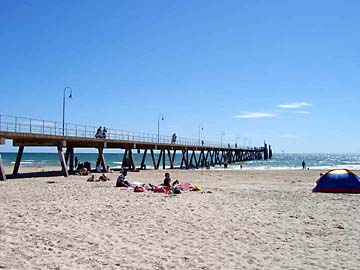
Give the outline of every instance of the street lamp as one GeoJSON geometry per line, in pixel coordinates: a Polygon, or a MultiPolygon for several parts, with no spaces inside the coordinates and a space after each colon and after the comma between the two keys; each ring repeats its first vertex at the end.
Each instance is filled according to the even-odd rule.
{"type": "Polygon", "coordinates": [[[198,131],[199,145],[201,145],[201,141],[200,132],[203,131],[203,127],[200,123],[198,131]]]}
{"type": "Polygon", "coordinates": [[[160,134],[159,136],[160,132],[160,120],[164,120],[164,116],[163,113],[159,113],[158,116],[158,144],[160,141],[160,134]]]}
{"type": "Polygon", "coordinates": [[[72,89],[69,87],[65,87],[63,93],[63,118],[62,125],[63,123],[62,128],[62,134],[64,137],[65,131],[64,133],[65,129],[65,93],[67,89],[71,92],[70,93],[68,97],[71,98],[72,98],[72,89]]]}
{"type": "Polygon", "coordinates": [[[222,146],[222,139],[224,135],[225,137],[225,132],[223,131],[221,131],[221,148],[222,146]]]}
{"type": "Polygon", "coordinates": [[[236,136],[236,144],[235,148],[237,148],[238,138],[239,140],[240,136],[236,136]]]}

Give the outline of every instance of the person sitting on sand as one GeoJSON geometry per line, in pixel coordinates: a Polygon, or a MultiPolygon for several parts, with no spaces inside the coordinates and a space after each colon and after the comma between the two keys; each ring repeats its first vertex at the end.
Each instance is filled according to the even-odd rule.
{"type": "Polygon", "coordinates": [[[165,178],[162,185],[163,186],[171,187],[171,180],[170,175],[169,173],[165,173],[165,178]]]}
{"type": "Polygon", "coordinates": [[[99,177],[99,181],[110,181],[110,178],[108,177],[104,174],[103,174],[99,177]]]}
{"type": "Polygon", "coordinates": [[[116,187],[130,187],[131,185],[126,179],[127,171],[125,170],[124,169],[117,179],[116,183],[116,187]]]}

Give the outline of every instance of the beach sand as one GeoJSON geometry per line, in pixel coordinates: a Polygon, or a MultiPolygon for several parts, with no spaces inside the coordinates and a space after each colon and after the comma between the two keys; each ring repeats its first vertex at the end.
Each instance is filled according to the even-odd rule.
{"type": "MultiPolygon", "coordinates": [[[[311,189],[319,175],[320,171],[309,171],[295,170],[291,171],[215,170],[170,170],[172,180],[187,181],[201,186],[202,192],[184,192],[178,195],[155,194],[151,192],[137,193],[124,191],[114,187],[118,172],[110,173],[111,182],[86,182],[87,177],[83,176],[12,179],[0,183],[0,269],[360,269],[360,220],[359,213],[360,195],[311,193],[311,189]]],[[[128,180],[155,183],[161,183],[165,170],[128,173],[128,180]]],[[[30,168],[21,168],[21,173],[30,168]]]]}

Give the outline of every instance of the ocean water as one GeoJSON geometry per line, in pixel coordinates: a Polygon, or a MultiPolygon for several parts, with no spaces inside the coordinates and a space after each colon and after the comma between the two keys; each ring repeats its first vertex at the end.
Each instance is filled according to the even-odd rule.
{"type": "MultiPolygon", "coordinates": [[[[306,163],[306,167],[313,169],[325,169],[344,168],[356,170],[360,170],[360,154],[325,154],[321,153],[317,154],[298,154],[294,153],[290,154],[284,153],[275,153],[271,160],[250,161],[242,162],[241,164],[243,169],[247,170],[252,169],[261,169],[259,170],[274,169],[282,170],[289,169],[300,169],[303,159],[306,163]]],[[[21,162],[21,166],[59,166],[59,161],[57,153],[24,153],[21,162]]],[[[105,157],[107,164],[111,167],[120,167],[121,165],[123,154],[121,153],[105,153],[105,157]]],[[[97,153],[75,153],[75,154],[81,162],[89,161],[94,168],[97,157],[97,153]]],[[[17,153],[1,153],[2,158],[5,166],[14,165],[17,153]]],[[[135,164],[139,166],[142,159],[142,154],[134,153],[135,164]]],[[[147,168],[153,168],[150,155],[147,155],[146,162],[147,168]]],[[[181,161],[181,154],[177,154],[175,157],[175,166],[179,166],[181,161]]],[[[240,169],[240,163],[233,163],[228,167],[235,170],[240,169]]],[[[155,154],[156,161],[159,155],[155,154]]],[[[167,168],[169,165],[168,160],[166,164],[167,168]]]]}

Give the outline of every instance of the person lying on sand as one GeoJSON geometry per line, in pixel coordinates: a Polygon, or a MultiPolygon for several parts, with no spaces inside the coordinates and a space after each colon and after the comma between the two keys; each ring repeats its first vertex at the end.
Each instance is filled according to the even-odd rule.
{"type": "Polygon", "coordinates": [[[92,173],[89,178],[86,180],[89,182],[94,182],[95,181],[95,177],[92,173]]]}
{"type": "Polygon", "coordinates": [[[110,178],[108,177],[104,174],[103,174],[99,177],[99,181],[110,181],[110,178]]]}

